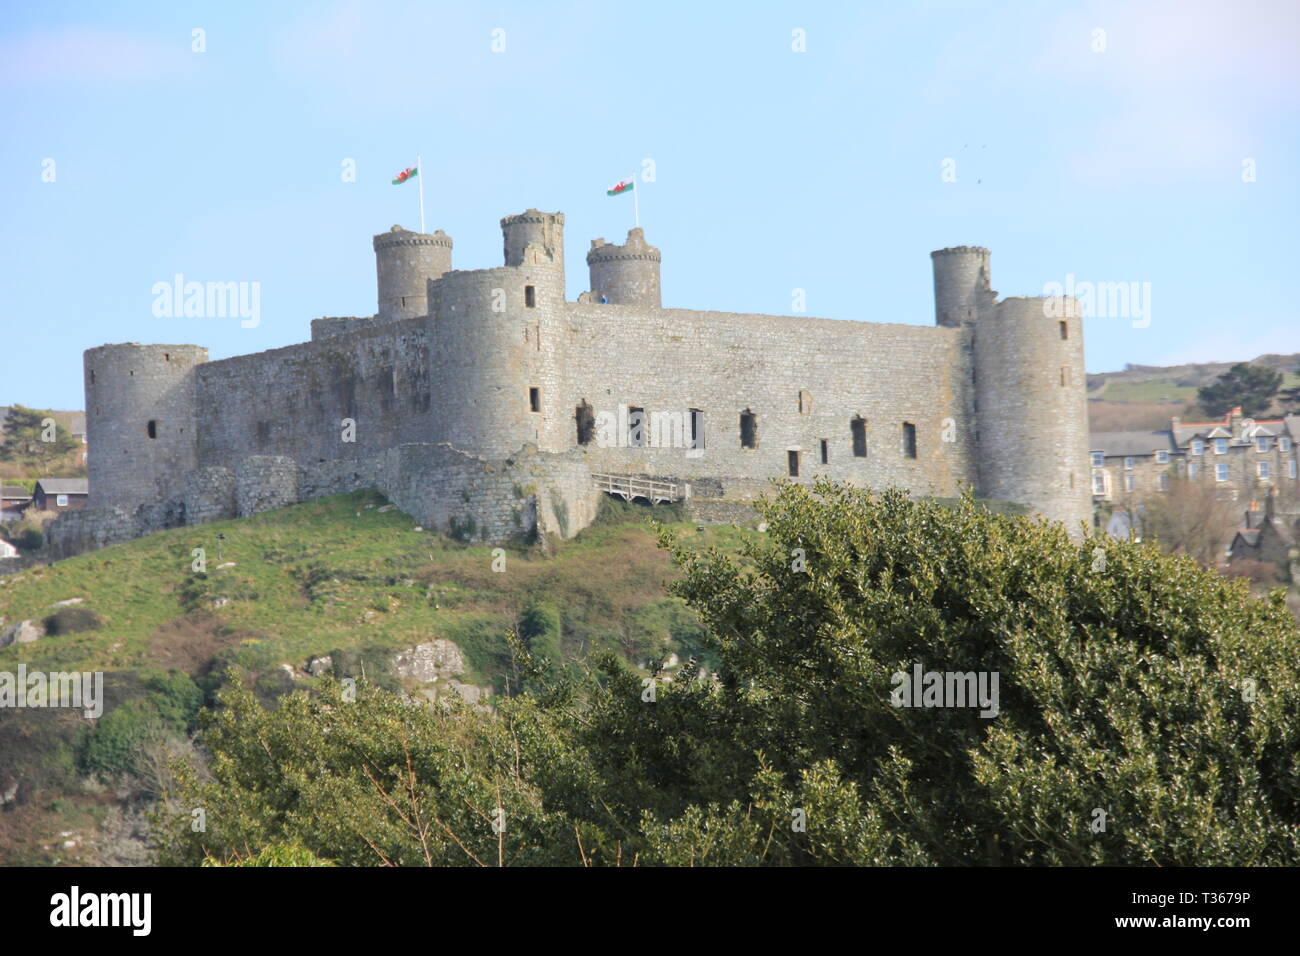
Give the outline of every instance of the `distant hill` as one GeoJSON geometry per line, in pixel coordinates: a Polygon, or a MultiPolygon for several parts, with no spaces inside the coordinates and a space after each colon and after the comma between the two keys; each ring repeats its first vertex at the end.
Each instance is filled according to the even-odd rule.
{"type": "MultiPolygon", "coordinates": [[[[1088,374],[1087,379],[1091,431],[1111,431],[1167,427],[1171,416],[1193,419],[1206,417],[1196,401],[1198,387],[1211,383],[1240,360],[1208,363],[1191,363],[1169,367],[1129,365],[1122,371],[1088,374]]],[[[1275,369],[1284,373],[1283,388],[1300,386],[1300,353],[1288,355],[1267,354],[1253,359],[1250,363],[1275,369]]]]}

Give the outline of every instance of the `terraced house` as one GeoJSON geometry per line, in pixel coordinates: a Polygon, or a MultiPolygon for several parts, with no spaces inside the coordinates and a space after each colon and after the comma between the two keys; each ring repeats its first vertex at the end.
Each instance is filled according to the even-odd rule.
{"type": "Polygon", "coordinates": [[[1136,502],[1169,489],[1171,480],[1178,477],[1211,484],[1236,500],[1257,501],[1272,492],[1287,500],[1295,498],[1300,488],[1295,441],[1300,432],[1300,415],[1257,421],[1244,416],[1240,408],[1234,408],[1221,421],[1188,423],[1172,417],[1170,429],[1091,433],[1091,476],[1094,505],[1136,502]]]}

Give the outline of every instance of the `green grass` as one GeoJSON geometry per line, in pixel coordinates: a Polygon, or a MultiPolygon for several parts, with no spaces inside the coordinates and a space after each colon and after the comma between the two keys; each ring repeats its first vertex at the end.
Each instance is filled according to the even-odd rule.
{"type": "MultiPolygon", "coordinates": [[[[476,681],[499,683],[507,669],[505,635],[530,600],[545,598],[561,608],[567,648],[575,655],[600,647],[631,648],[628,631],[645,622],[645,609],[669,601],[664,587],[675,571],[642,518],[652,510],[630,506],[610,509],[601,522],[555,548],[552,555],[521,546],[505,549],[505,571],[493,571],[493,547],[465,545],[415,528],[412,519],[396,509],[380,513],[383,497],[364,491],[306,503],[246,519],[175,529],[22,573],[0,585],[0,615],[9,621],[47,618],[58,601],[76,597],[102,621],[98,628],[0,649],[0,669],[13,669],[20,661],[42,670],[128,670],[172,667],[198,674],[215,656],[260,673],[287,664],[300,668],[311,655],[366,648],[402,649],[441,636],[461,645],[476,681]],[[206,571],[192,570],[194,548],[206,549],[206,571]]],[[[684,534],[731,551],[755,531],[724,526],[697,532],[670,509],[654,509],[656,518],[668,518],[684,534]]]]}

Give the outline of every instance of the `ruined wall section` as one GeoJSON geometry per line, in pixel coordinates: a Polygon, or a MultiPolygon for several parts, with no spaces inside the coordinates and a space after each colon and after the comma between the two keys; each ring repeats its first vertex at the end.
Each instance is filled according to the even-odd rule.
{"type": "Polygon", "coordinates": [[[959,328],[878,324],[813,318],[574,304],[568,306],[566,390],[561,408],[571,444],[576,440],[575,408],[584,399],[596,413],[616,411],[619,404],[643,407],[648,413],[704,411],[705,448],[697,458],[678,448],[600,448],[595,441],[584,447],[592,472],[647,473],[676,477],[731,476],[762,481],[787,475],[789,451],[799,453],[800,481],[824,476],[876,488],[901,485],[920,495],[954,496],[962,483],[973,487],[977,476],[972,408],[970,331],[959,328]],[[757,416],[757,448],[742,448],[739,417],[746,409],[757,416]],[[852,419],[864,419],[866,457],[854,456],[852,419]],[[916,458],[909,458],[904,447],[904,422],[916,425],[916,458]],[[827,441],[828,463],[820,462],[821,440],[827,441]]]}
{"type": "Polygon", "coordinates": [[[599,498],[582,455],[576,452],[560,455],[541,452],[529,444],[506,460],[470,454],[441,443],[403,446],[397,458],[389,499],[421,522],[423,526],[468,541],[499,541],[534,532],[570,537],[594,520],[599,498]]]}
{"type": "Polygon", "coordinates": [[[234,467],[240,458],[251,455],[287,456],[302,464],[367,457],[404,442],[427,440],[434,388],[429,372],[427,321],[417,318],[364,328],[359,331],[259,353],[206,363],[198,376],[198,407],[201,426],[198,447],[200,465],[234,467]],[[343,441],[343,419],[355,420],[355,443],[343,441]]]}

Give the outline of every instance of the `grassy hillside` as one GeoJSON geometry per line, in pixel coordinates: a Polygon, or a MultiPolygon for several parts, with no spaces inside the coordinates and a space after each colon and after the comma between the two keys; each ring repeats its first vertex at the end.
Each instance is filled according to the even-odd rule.
{"type": "MultiPolygon", "coordinates": [[[[310,656],[329,654],[350,674],[365,666],[369,677],[381,678],[394,653],[438,637],[459,644],[468,666],[461,680],[503,693],[513,673],[506,638],[527,608],[540,602],[559,614],[558,642],[565,657],[579,660],[598,647],[611,648],[636,665],[665,653],[698,654],[696,616],[664,591],[675,570],[644,519],[652,510],[607,501],[601,521],[570,541],[504,549],[504,571],[494,571],[492,547],[468,546],[416,528],[412,519],[373,493],[362,492],[306,503],[241,520],[175,529],[0,580],[0,620],[65,621],[71,631],[0,649],[0,670],[104,671],[109,705],[98,734],[115,710],[139,706],[166,711],[178,694],[173,678],[211,694],[231,663],[242,666],[266,698],[312,679],[303,670],[310,656]],[[206,549],[206,572],[192,570],[195,548],[206,549]],[[54,605],[78,597],[76,616],[54,605]]],[[[86,769],[92,733],[86,720],[65,711],[0,709],[0,793],[21,780],[21,792],[0,811],[0,863],[90,862],[131,853],[131,814],[143,797],[134,783],[98,779],[86,769]]],[[[694,542],[732,551],[755,530],[727,526],[698,531],[671,508],[653,509],[694,542]]]]}
{"type": "MultiPolygon", "coordinates": [[[[1207,417],[1197,404],[1198,387],[1211,384],[1236,362],[1215,362],[1164,367],[1132,365],[1121,371],[1089,374],[1087,380],[1091,431],[1110,431],[1167,428],[1171,417],[1178,416],[1186,420],[1199,420],[1207,417]]],[[[1293,355],[1261,355],[1250,362],[1284,372],[1282,388],[1300,387],[1300,353],[1293,355]]]]}

